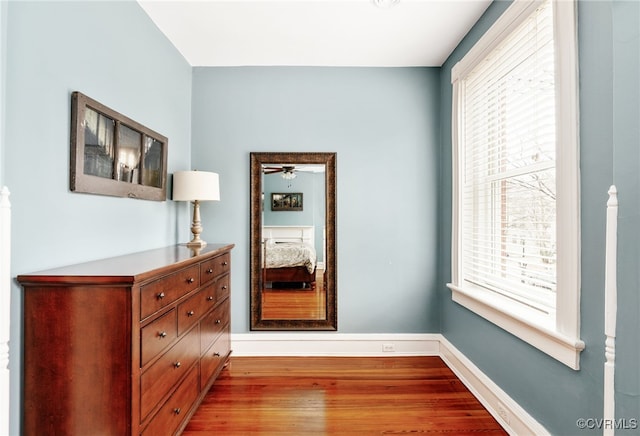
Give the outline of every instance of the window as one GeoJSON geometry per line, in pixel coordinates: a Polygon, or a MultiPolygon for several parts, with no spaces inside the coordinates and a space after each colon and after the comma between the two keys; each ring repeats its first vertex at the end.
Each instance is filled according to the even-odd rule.
{"type": "Polygon", "coordinates": [[[579,226],[577,80],[575,5],[573,1],[515,1],[452,71],[453,95],[453,238],[451,287],[454,300],[575,369],[579,369],[579,352],[585,347],[579,336],[579,226]]]}

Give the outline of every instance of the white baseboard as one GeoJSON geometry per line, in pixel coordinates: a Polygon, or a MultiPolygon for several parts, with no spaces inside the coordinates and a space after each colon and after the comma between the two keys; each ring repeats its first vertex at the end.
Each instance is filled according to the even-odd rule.
{"type": "Polygon", "coordinates": [[[440,334],[351,334],[306,332],[290,333],[255,332],[247,334],[231,334],[231,343],[234,356],[334,356],[338,357],[355,356],[385,357],[400,356],[439,356],[509,434],[518,436],[529,435],[542,436],[550,433],[532,417],[454,346],[440,334]],[[390,346],[396,351],[385,351],[390,346]]]}
{"type": "Polygon", "coordinates": [[[525,435],[542,436],[551,434],[532,417],[515,401],[445,338],[441,335],[440,344],[440,351],[439,355],[447,365],[474,395],[510,435],[524,436],[525,435]]]}
{"type": "Polygon", "coordinates": [[[231,341],[234,356],[373,356],[379,357],[386,356],[439,355],[440,334],[361,334],[315,333],[308,332],[296,333],[267,333],[257,332],[249,334],[231,334],[231,341]],[[382,347],[390,344],[395,351],[384,352],[382,347]]]}

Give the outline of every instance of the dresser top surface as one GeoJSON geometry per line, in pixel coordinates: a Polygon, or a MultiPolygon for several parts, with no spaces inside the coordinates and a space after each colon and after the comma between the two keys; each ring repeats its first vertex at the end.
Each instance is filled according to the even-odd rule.
{"type": "Polygon", "coordinates": [[[102,277],[121,278],[123,283],[128,283],[143,280],[148,277],[161,273],[163,269],[174,269],[196,263],[233,249],[234,244],[210,244],[198,249],[189,248],[184,244],[171,246],[102,259],[26,274],[19,275],[17,279],[20,283],[45,282],[53,279],[57,281],[64,277],[69,280],[73,278],[81,280],[91,278],[102,277]]]}

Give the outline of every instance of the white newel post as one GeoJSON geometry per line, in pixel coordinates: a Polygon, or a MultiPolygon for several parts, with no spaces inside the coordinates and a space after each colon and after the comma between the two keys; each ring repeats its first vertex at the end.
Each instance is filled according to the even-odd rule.
{"type": "Polygon", "coordinates": [[[9,389],[10,385],[9,370],[9,350],[10,328],[10,293],[11,289],[10,254],[11,242],[10,238],[11,218],[11,207],[9,199],[10,192],[7,187],[2,187],[0,194],[0,435],[9,435],[9,389]]]}
{"type": "MultiPolygon", "coordinates": [[[[10,429],[9,425],[10,407],[9,399],[10,389],[9,364],[10,314],[11,273],[10,268],[10,232],[11,222],[9,194],[8,188],[0,186],[0,314],[0,435],[8,435],[10,429]]],[[[6,48],[7,42],[7,2],[0,1],[0,159],[4,159],[5,137],[6,74],[7,54],[6,48]]],[[[4,174],[0,168],[0,175],[4,174]]]]}
{"type": "Polygon", "coordinates": [[[7,187],[2,187],[0,194],[0,435],[9,434],[9,386],[10,382],[9,373],[9,349],[10,327],[10,294],[11,288],[10,255],[11,239],[10,241],[11,215],[11,207],[9,199],[10,192],[7,187]]]}
{"type": "MultiPolygon", "coordinates": [[[[0,185],[0,313],[0,435],[9,435],[9,394],[10,390],[9,361],[10,315],[11,274],[10,269],[10,212],[9,189],[0,185]]],[[[5,141],[6,96],[7,34],[8,21],[7,14],[7,2],[0,1],[0,159],[4,159],[5,141]]],[[[5,173],[0,168],[0,177],[5,173]]]]}
{"type": "Polygon", "coordinates": [[[605,265],[605,354],[606,360],[604,366],[604,408],[603,415],[604,421],[603,434],[608,436],[615,434],[613,422],[615,418],[615,385],[614,381],[615,367],[615,347],[617,304],[617,227],[618,203],[616,186],[612,185],[609,190],[609,199],[607,203],[606,226],[605,265]]]}

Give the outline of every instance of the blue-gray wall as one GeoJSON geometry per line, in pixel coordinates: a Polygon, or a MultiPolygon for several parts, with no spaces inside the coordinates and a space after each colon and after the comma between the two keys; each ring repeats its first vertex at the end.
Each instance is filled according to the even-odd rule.
{"type": "MultiPolygon", "coordinates": [[[[5,144],[3,181],[12,191],[12,275],[51,267],[173,244],[188,237],[188,205],[71,193],[68,186],[69,158],[70,93],[78,90],[141,123],[169,137],[169,172],[190,168],[191,67],[159,31],[136,2],[12,2],[8,2],[5,144]]],[[[15,285],[12,292],[11,325],[11,434],[18,434],[20,396],[21,292],[15,285]]]]}
{"type": "Polygon", "coordinates": [[[5,156],[4,158],[5,147],[5,113],[6,107],[5,103],[6,99],[5,95],[6,85],[6,63],[7,41],[7,15],[8,3],[4,1],[0,1],[0,189],[3,185],[4,178],[5,156]]]}
{"type": "MultiPolygon", "coordinates": [[[[263,221],[264,225],[275,226],[302,225],[312,226],[316,224],[315,219],[316,194],[315,191],[316,186],[314,174],[298,173],[296,178],[292,180],[286,180],[281,177],[279,173],[263,175],[263,188],[264,198],[263,221]],[[271,193],[299,193],[303,194],[303,205],[302,210],[296,211],[273,211],[271,207],[271,193]]],[[[324,182],[324,173],[317,176],[324,182]]],[[[317,196],[322,196],[322,202],[324,199],[324,191],[317,196]]],[[[318,224],[323,225],[324,219],[318,224]]]]}
{"type": "MultiPolygon", "coordinates": [[[[442,132],[441,151],[439,244],[442,304],[442,333],[483,371],[553,434],[589,434],[575,427],[577,418],[601,418],[603,406],[604,322],[604,251],[605,207],[609,186],[616,182],[620,191],[620,228],[619,305],[616,384],[617,418],[640,419],[640,409],[638,400],[640,309],[638,296],[639,246],[638,172],[640,168],[638,122],[640,118],[638,84],[640,73],[638,68],[640,16],[637,1],[580,1],[578,7],[580,87],[581,253],[582,260],[581,319],[581,337],[587,345],[581,356],[581,371],[572,370],[453,302],[444,284],[450,280],[451,182],[451,96],[450,69],[463,56],[510,3],[501,1],[493,3],[442,68],[441,126],[442,132]]],[[[601,434],[601,429],[594,429],[593,433],[601,434]]],[[[638,430],[626,430],[630,434],[638,430]]]]}
{"type": "Polygon", "coordinates": [[[221,173],[222,202],[203,205],[204,240],[228,239],[235,242],[232,305],[232,332],[249,332],[248,306],[249,153],[275,151],[337,152],[337,223],[338,331],[345,333],[388,333],[437,332],[440,325],[436,300],[436,210],[437,194],[439,68],[328,68],[294,67],[240,67],[236,68],[195,68],[193,78],[193,163],[221,173]]]}
{"type": "Polygon", "coordinates": [[[616,390],[617,418],[640,416],[640,328],[640,233],[638,229],[640,225],[640,1],[614,1],[611,8],[612,20],[613,112],[613,133],[612,137],[613,151],[613,180],[619,192],[619,220],[618,235],[619,239],[618,260],[619,309],[616,345],[617,364],[616,375],[616,390]]]}

